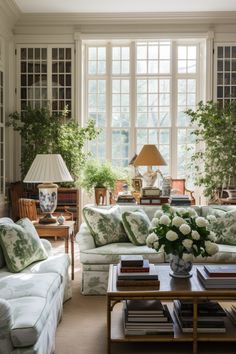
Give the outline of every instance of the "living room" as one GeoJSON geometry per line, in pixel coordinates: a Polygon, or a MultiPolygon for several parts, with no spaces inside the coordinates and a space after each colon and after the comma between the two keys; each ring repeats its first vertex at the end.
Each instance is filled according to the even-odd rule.
{"type": "MultiPolygon", "coordinates": [[[[147,166],[159,166],[155,192],[159,194],[163,181],[168,184],[169,178],[184,181],[186,189],[191,190],[191,201],[201,217],[208,217],[208,204],[215,202],[227,211],[234,210],[236,183],[234,171],[236,164],[234,135],[235,123],[234,114],[224,116],[231,120],[228,126],[217,125],[217,112],[213,103],[200,107],[199,102],[217,102],[221,109],[236,99],[236,5],[234,0],[219,1],[205,0],[194,2],[168,0],[164,2],[152,0],[102,1],[50,0],[33,1],[25,0],[0,0],[0,217],[12,217],[14,204],[10,192],[11,186],[20,181],[22,185],[34,180],[26,177],[32,164],[31,155],[48,139],[48,145],[57,155],[66,149],[73,153],[69,140],[74,144],[77,130],[70,124],[70,135],[66,136],[65,130],[59,132],[58,152],[53,141],[56,124],[49,128],[49,121],[60,116],[66,130],[67,121],[73,121],[86,136],[79,151],[80,163],[73,169],[67,162],[67,152],[64,159],[69,171],[63,181],[69,183],[71,177],[81,178],[83,168],[87,163],[87,152],[100,164],[107,162],[115,169],[128,169],[128,192],[135,198],[140,191],[140,173],[144,174],[147,166]],[[156,145],[163,162],[129,164],[144,146],[156,145]],[[212,135],[205,134],[209,148],[205,152],[200,141],[196,143],[191,134],[199,122],[200,112],[204,129],[217,128],[212,135]],[[48,109],[49,116],[39,116],[39,124],[34,126],[34,136],[40,137],[26,151],[24,144],[32,134],[27,125],[37,109],[48,109]],[[22,112],[28,112],[30,117],[23,128],[19,119],[22,112]],[[227,180],[226,184],[219,187],[229,195],[216,193],[216,187],[222,179],[227,180]],[[198,169],[199,184],[195,185],[196,164],[198,169]],[[216,165],[203,164],[206,158],[211,159],[216,165]],[[191,158],[195,153],[197,164],[191,158]],[[219,135],[223,136],[220,142],[216,139],[219,135]]],[[[78,237],[77,232],[83,220],[92,224],[97,216],[90,222],[91,211],[81,213],[86,204],[95,203],[94,192],[86,189],[87,175],[84,184],[80,181],[78,194],[74,194],[76,209],[74,216],[76,231],[72,230],[71,223],[65,232],[67,259],[64,253],[64,241],[49,239],[53,247],[53,256],[59,257],[60,276],[66,279],[61,286],[60,295],[55,301],[54,323],[61,310],[60,303],[64,301],[63,318],[56,331],[45,334],[44,343],[56,335],[56,342],[44,347],[33,349],[38,353],[50,353],[56,343],[55,354],[92,353],[107,353],[107,309],[106,296],[109,266],[119,261],[118,253],[100,237],[92,239],[88,230],[83,225],[78,237]],[[66,275],[68,268],[72,279],[72,299],[66,275]],[[67,262],[70,257],[72,263],[70,268],[67,262]]],[[[124,343],[111,343],[111,353],[154,353],[158,344],[160,352],[176,353],[177,343],[136,343],[128,340],[124,343]]],[[[231,235],[230,244],[220,244],[218,256],[212,254],[215,263],[235,263],[234,246],[231,235]]],[[[119,249],[120,254],[147,254],[140,249],[145,246],[137,241],[119,249]]],[[[219,343],[206,347],[204,342],[199,344],[199,353],[224,352],[224,346],[219,343]]],[[[153,247],[149,247],[148,260],[153,263],[163,263],[162,254],[153,247]]],[[[74,191],[69,192],[62,188],[58,192],[58,198],[67,206],[68,193],[78,193],[74,191]]],[[[191,340],[177,348],[184,353],[192,352],[192,344],[191,340]]],[[[155,206],[142,205],[151,221],[154,215],[155,206]]],[[[47,285],[53,280],[55,287],[60,278],[48,274],[47,285]]],[[[115,199],[106,191],[104,204],[115,199]]],[[[56,268],[48,260],[47,270],[53,273],[56,268]]],[[[37,230],[42,238],[45,233],[44,227],[39,225],[37,230]]],[[[229,341],[227,352],[232,353],[234,343],[229,341]]],[[[60,227],[52,232],[60,237],[60,227]]],[[[44,248],[50,250],[50,246],[45,239],[44,248]]],[[[13,353],[28,352],[15,348],[13,353]]],[[[120,193],[127,194],[126,184],[120,193]]],[[[32,265],[30,273],[38,272],[32,265]]],[[[148,197],[143,196],[143,203],[147,202],[148,197]]],[[[136,204],[129,209],[135,212],[136,204]]],[[[39,274],[39,284],[44,283],[39,274]]]]}

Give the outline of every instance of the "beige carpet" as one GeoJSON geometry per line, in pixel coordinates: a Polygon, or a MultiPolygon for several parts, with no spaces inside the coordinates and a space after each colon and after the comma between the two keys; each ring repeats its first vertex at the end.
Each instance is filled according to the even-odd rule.
{"type": "MultiPolygon", "coordinates": [[[[84,296],[80,294],[80,267],[78,250],[75,244],[76,261],[75,268],[75,279],[73,282],[73,298],[64,304],[63,318],[57,329],[56,338],[56,354],[106,354],[106,296],[84,296]]],[[[184,345],[179,343],[125,343],[123,344],[112,344],[112,354],[174,354],[178,353],[185,354],[189,354],[193,351],[190,343],[184,345]]],[[[230,344],[224,343],[215,345],[211,343],[206,344],[201,343],[199,347],[199,354],[236,354],[236,344],[232,343],[230,344]]],[[[63,252],[63,242],[53,242],[56,252],[63,252]]]]}

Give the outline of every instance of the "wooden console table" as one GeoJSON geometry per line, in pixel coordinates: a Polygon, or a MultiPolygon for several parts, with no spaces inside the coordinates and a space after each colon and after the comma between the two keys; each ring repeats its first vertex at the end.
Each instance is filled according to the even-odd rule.
{"type": "Polygon", "coordinates": [[[69,254],[68,253],[69,247],[69,241],[70,239],[71,251],[71,276],[73,281],[74,279],[74,233],[75,221],[65,221],[63,225],[57,224],[59,223],[50,224],[46,224],[34,223],[34,225],[40,237],[63,237],[65,241],[65,253],[69,254]]]}
{"type": "MultiPolygon", "coordinates": [[[[110,265],[107,295],[107,353],[111,354],[111,344],[125,342],[188,342],[193,344],[192,353],[197,354],[198,350],[198,342],[236,342],[236,328],[228,317],[225,320],[226,333],[197,333],[197,326],[198,314],[197,307],[199,301],[204,299],[217,300],[222,300],[227,301],[236,299],[236,289],[216,289],[206,290],[199,281],[196,272],[196,265],[193,269],[193,276],[187,279],[173,278],[169,275],[170,270],[169,265],[158,265],[158,274],[160,282],[160,286],[159,290],[150,290],[140,289],[136,290],[129,288],[117,288],[116,284],[117,280],[117,265],[110,265]],[[173,320],[174,334],[156,335],[125,336],[123,323],[122,310],[118,311],[113,311],[114,306],[118,303],[128,299],[158,299],[167,302],[173,320]],[[193,304],[193,333],[183,333],[177,323],[173,313],[173,300],[176,299],[192,300],[193,304]]],[[[148,354],[148,347],[146,352],[148,354]]]]}

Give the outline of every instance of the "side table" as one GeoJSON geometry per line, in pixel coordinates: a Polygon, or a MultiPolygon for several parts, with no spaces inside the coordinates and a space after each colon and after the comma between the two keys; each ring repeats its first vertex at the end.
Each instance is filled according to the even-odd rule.
{"type": "Polygon", "coordinates": [[[70,239],[71,251],[71,277],[73,281],[74,279],[74,233],[75,221],[65,221],[63,225],[57,224],[59,223],[51,224],[46,224],[34,223],[34,225],[40,237],[63,237],[65,241],[65,253],[69,254],[68,253],[69,245],[69,241],[70,239]]]}

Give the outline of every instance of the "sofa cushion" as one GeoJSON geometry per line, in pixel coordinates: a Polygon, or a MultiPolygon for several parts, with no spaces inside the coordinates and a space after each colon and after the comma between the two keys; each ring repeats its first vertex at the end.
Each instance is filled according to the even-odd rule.
{"type": "Polygon", "coordinates": [[[127,211],[122,214],[122,219],[124,227],[129,239],[133,244],[138,246],[145,245],[147,236],[148,236],[150,224],[151,224],[149,219],[145,212],[141,209],[131,212],[127,211]]]}
{"type": "Polygon", "coordinates": [[[146,246],[140,246],[138,247],[129,242],[127,243],[116,243],[105,245],[100,247],[82,251],[80,254],[80,259],[81,263],[90,264],[103,264],[118,263],[121,255],[132,255],[136,254],[139,255],[143,255],[144,258],[149,259],[150,262],[155,263],[159,263],[164,261],[164,252],[157,252],[153,249],[149,248],[146,246]]]}
{"type": "Polygon", "coordinates": [[[101,246],[112,243],[119,242],[124,242],[128,239],[123,226],[121,218],[121,214],[119,206],[115,206],[109,209],[97,208],[88,206],[83,208],[83,215],[86,223],[89,228],[92,235],[94,239],[96,246],[101,246]]]}
{"type": "Polygon", "coordinates": [[[28,274],[24,273],[12,274],[12,273],[7,276],[0,278],[0,290],[1,298],[8,300],[13,299],[24,297],[31,297],[29,296],[47,298],[49,302],[58,290],[62,282],[60,275],[55,273],[37,274],[28,274]]]}
{"type": "Polygon", "coordinates": [[[16,299],[9,300],[13,313],[13,319],[14,323],[11,330],[11,338],[12,342],[15,347],[25,347],[34,345],[37,341],[45,325],[51,309],[53,303],[46,301],[48,300],[44,298],[38,297],[29,296],[31,297],[23,297],[16,299]]]}
{"type": "MultiPolygon", "coordinates": [[[[0,244],[0,268],[4,267],[6,263],[5,260],[4,255],[0,244]]],[[[2,217],[4,218],[0,218],[0,225],[3,224],[7,223],[10,224],[14,224],[13,220],[7,217],[2,217]]]]}
{"type": "Polygon", "coordinates": [[[7,277],[0,279],[0,289],[1,297],[8,300],[11,307],[13,322],[11,328],[11,337],[14,347],[23,347],[33,345],[36,343],[45,325],[53,303],[55,298],[59,294],[59,290],[62,284],[60,275],[55,273],[39,274],[12,274],[7,277]]]}
{"type": "Polygon", "coordinates": [[[59,274],[62,279],[67,274],[70,263],[70,259],[68,254],[59,254],[57,255],[48,257],[47,259],[30,265],[22,271],[25,273],[55,273],[59,274]]]}
{"type": "Polygon", "coordinates": [[[34,231],[34,227],[32,223],[29,219],[25,218],[25,219],[18,222],[18,224],[0,224],[0,243],[3,250],[4,255],[8,269],[12,272],[19,272],[30,264],[36,261],[42,260],[47,258],[47,254],[36,231],[34,231]]]}
{"type": "Polygon", "coordinates": [[[216,216],[216,221],[212,224],[211,228],[216,234],[217,240],[216,242],[221,244],[232,245],[236,245],[236,210],[232,210],[227,212],[220,210],[215,209],[213,213],[212,211],[211,213],[216,216]]]}

